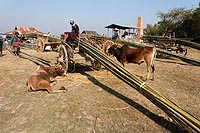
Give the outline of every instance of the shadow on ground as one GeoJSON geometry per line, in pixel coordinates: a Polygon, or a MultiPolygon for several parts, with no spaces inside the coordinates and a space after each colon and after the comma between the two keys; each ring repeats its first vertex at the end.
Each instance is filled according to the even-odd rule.
{"type": "Polygon", "coordinates": [[[88,74],[84,71],[79,71],[81,74],[87,77],[89,81],[90,81],[94,84],[100,87],[104,90],[120,99],[124,101],[128,104],[136,109],[159,125],[168,130],[172,132],[188,132],[184,130],[183,130],[178,126],[174,123],[167,120],[163,117],[157,115],[153,113],[139,104],[132,100],[119,93],[111,88],[101,83],[95,78],[92,76],[88,74]]]}

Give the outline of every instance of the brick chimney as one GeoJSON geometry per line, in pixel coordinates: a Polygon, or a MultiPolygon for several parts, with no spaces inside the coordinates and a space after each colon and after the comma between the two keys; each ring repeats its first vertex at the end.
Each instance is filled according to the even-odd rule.
{"type": "Polygon", "coordinates": [[[137,42],[141,41],[140,37],[143,36],[143,18],[142,17],[138,17],[137,26],[138,29],[136,31],[136,41],[139,41],[137,42]]]}

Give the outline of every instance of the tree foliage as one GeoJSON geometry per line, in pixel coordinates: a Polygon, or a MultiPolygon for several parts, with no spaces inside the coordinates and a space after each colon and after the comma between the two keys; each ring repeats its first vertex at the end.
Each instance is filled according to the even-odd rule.
{"type": "Polygon", "coordinates": [[[151,25],[152,24],[147,24],[145,31],[144,29],[144,34],[150,36],[154,36],[158,35],[158,25],[157,24],[151,25]]]}
{"type": "Polygon", "coordinates": [[[147,26],[144,32],[146,36],[147,35],[152,35],[152,36],[156,35],[165,36],[169,34],[175,33],[176,37],[179,38],[194,38],[195,41],[199,43],[200,43],[200,4],[199,2],[199,7],[195,9],[191,9],[187,10],[184,8],[177,8],[173,9],[166,13],[160,12],[157,13],[157,14],[160,19],[160,21],[156,24],[153,25],[147,24],[147,26]]]}
{"type": "Polygon", "coordinates": [[[192,17],[192,29],[191,29],[193,33],[194,34],[190,36],[195,38],[199,36],[200,36],[200,8],[196,8],[198,9],[195,9],[193,14],[192,17]]]}
{"type": "Polygon", "coordinates": [[[190,10],[186,10],[183,8],[176,8],[171,10],[167,13],[158,12],[158,17],[162,20],[158,22],[159,26],[159,33],[165,36],[166,35],[170,33],[174,32],[174,30],[178,27],[186,20],[190,19],[191,17],[192,11],[190,10]]]}

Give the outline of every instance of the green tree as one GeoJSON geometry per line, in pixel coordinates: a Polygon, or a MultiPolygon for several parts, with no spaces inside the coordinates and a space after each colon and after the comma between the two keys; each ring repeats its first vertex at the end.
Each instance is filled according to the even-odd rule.
{"type": "Polygon", "coordinates": [[[171,10],[167,13],[158,12],[158,17],[162,20],[158,22],[159,25],[158,30],[159,28],[159,33],[163,35],[163,36],[167,36],[165,35],[170,34],[175,31],[175,29],[181,25],[184,21],[185,20],[189,20],[187,19],[191,18],[192,10],[186,10],[183,8],[176,8],[171,10]]]}
{"type": "Polygon", "coordinates": [[[183,21],[184,22],[175,29],[175,30],[177,37],[181,37],[194,38],[194,42],[195,41],[199,43],[200,43],[200,8],[195,8],[197,9],[193,10],[191,17],[183,21]]]}
{"type": "Polygon", "coordinates": [[[144,34],[150,36],[154,36],[158,35],[158,25],[157,24],[151,25],[152,24],[147,24],[146,29],[144,29],[144,34]]]}
{"type": "Polygon", "coordinates": [[[200,43],[200,4],[199,2],[199,7],[195,9],[185,10],[185,8],[177,8],[173,9],[166,13],[160,12],[157,13],[157,14],[160,19],[160,21],[156,24],[152,25],[148,24],[144,32],[147,35],[152,35],[152,36],[156,35],[160,35],[165,36],[174,32],[175,32],[176,37],[181,38],[194,38],[194,41],[200,43]]]}
{"type": "Polygon", "coordinates": [[[196,8],[198,9],[195,9],[193,14],[192,17],[192,28],[191,28],[193,35],[192,33],[191,37],[195,38],[200,36],[200,8],[196,8]]]}

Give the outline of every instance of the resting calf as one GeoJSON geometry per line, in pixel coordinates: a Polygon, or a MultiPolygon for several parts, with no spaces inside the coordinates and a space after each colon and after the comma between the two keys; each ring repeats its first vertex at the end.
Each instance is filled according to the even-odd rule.
{"type": "Polygon", "coordinates": [[[109,53],[114,55],[121,64],[125,67],[125,64],[131,63],[135,63],[140,65],[141,63],[146,62],[147,66],[147,70],[148,72],[146,80],[150,79],[150,73],[152,73],[152,81],[154,78],[154,73],[155,69],[154,65],[156,54],[156,48],[154,47],[145,46],[144,48],[131,48],[127,45],[123,45],[121,48],[111,47],[108,51],[109,53]]]}
{"type": "Polygon", "coordinates": [[[66,89],[63,87],[61,87],[61,89],[57,91],[53,91],[51,87],[51,83],[55,81],[54,77],[55,78],[57,76],[62,76],[66,73],[65,72],[62,68],[63,67],[54,66],[46,67],[42,65],[41,65],[39,66],[38,66],[37,70],[31,75],[30,76],[27,81],[26,83],[28,87],[29,92],[30,91],[47,90],[49,94],[50,93],[58,92],[62,92],[66,89]]]}

